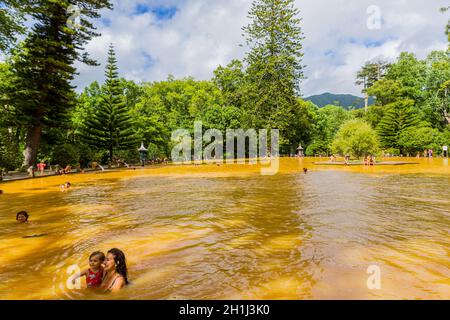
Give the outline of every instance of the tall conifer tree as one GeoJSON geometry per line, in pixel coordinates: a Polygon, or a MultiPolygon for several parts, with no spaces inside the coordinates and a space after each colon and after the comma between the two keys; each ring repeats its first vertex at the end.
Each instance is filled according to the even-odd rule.
{"type": "Polygon", "coordinates": [[[295,0],[254,0],[248,15],[251,21],[249,25],[243,28],[250,51],[246,57],[247,69],[247,79],[248,87],[246,93],[247,101],[245,101],[248,126],[255,128],[265,128],[280,129],[282,137],[287,137],[293,128],[302,129],[302,121],[297,114],[293,120],[292,115],[298,113],[300,108],[298,98],[300,91],[300,84],[304,77],[302,60],[303,56],[302,49],[303,34],[298,9],[294,6],[295,0]]]}
{"type": "Polygon", "coordinates": [[[99,104],[92,115],[85,120],[85,124],[81,134],[82,139],[89,144],[100,149],[108,150],[110,160],[112,163],[115,150],[137,148],[138,139],[133,129],[132,118],[126,104],[124,93],[119,81],[117,62],[113,45],[111,44],[108,54],[108,60],[105,73],[106,81],[102,89],[103,93],[99,104]]]}
{"type": "Polygon", "coordinates": [[[377,127],[377,131],[380,138],[381,145],[385,148],[400,148],[398,143],[401,133],[406,129],[420,125],[420,119],[413,109],[414,101],[409,99],[403,99],[405,100],[400,100],[386,106],[385,107],[387,111],[377,127]]]}
{"type": "Polygon", "coordinates": [[[16,106],[17,113],[16,117],[27,131],[24,154],[24,166],[30,166],[35,164],[42,133],[47,128],[64,127],[69,121],[68,111],[74,104],[75,96],[71,82],[76,72],[74,64],[77,60],[90,65],[96,64],[84,50],[84,45],[94,37],[98,35],[89,19],[100,17],[98,11],[104,8],[112,8],[109,0],[62,0],[58,1],[48,0],[27,1],[27,13],[31,15],[34,23],[26,38],[17,50],[13,58],[12,68],[15,75],[14,84],[14,91],[11,95],[12,104],[16,106]],[[79,9],[79,23],[75,26],[68,24],[76,12],[70,10],[74,5],[79,9]]]}

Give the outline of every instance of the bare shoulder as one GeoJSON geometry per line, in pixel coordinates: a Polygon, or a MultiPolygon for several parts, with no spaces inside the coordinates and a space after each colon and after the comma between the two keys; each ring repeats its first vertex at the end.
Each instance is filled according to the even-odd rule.
{"type": "Polygon", "coordinates": [[[112,292],[116,292],[123,288],[125,285],[125,280],[123,276],[118,276],[115,280],[111,289],[112,292]]]}

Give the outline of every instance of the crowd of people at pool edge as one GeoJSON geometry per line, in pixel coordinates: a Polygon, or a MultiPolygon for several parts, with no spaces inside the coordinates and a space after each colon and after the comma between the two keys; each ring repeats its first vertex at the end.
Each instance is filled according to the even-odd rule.
{"type": "MultiPolygon", "coordinates": [[[[52,172],[56,175],[66,175],[72,173],[75,169],[77,173],[85,173],[85,169],[79,165],[75,167],[68,165],[63,168],[58,165],[52,166],[46,165],[45,161],[41,161],[35,166],[30,166],[27,171],[29,177],[35,177],[36,170],[43,176],[46,168],[49,167],[49,171],[52,172]]],[[[142,167],[146,164],[151,165],[156,165],[163,164],[167,165],[169,162],[169,158],[156,158],[142,162],[142,167]]],[[[108,166],[114,165],[118,168],[126,168],[134,170],[137,167],[131,166],[121,159],[114,157],[113,162],[108,166]]],[[[90,162],[90,169],[94,170],[101,169],[103,170],[103,167],[97,162],[90,162]]]]}

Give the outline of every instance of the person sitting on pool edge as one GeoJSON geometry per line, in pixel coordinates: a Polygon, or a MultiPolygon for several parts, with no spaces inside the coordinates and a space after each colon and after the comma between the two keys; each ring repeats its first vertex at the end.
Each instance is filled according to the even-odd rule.
{"type": "Polygon", "coordinates": [[[17,213],[16,217],[16,221],[20,222],[21,223],[27,223],[29,218],[29,216],[27,212],[25,211],[21,211],[17,213]]]}

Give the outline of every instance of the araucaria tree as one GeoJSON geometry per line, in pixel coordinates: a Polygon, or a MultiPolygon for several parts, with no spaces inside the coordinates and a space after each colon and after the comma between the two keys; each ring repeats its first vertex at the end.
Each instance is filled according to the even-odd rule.
{"type": "Polygon", "coordinates": [[[420,123],[420,119],[413,110],[414,101],[407,99],[403,99],[386,106],[386,110],[385,114],[377,128],[378,133],[382,147],[387,148],[392,147],[400,150],[400,154],[403,151],[399,142],[400,135],[407,129],[417,127],[420,123]]]}
{"type": "Polygon", "coordinates": [[[300,23],[299,11],[294,5],[295,0],[254,0],[248,15],[252,22],[243,28],[250,50],[245,59],[247,66],[247,86],[245,103],[246,123],[254,128],[280,129],[282,143],[293,146],[305,130],[302,126],[308,121],[301,119],[307,115],[298,102],[300,81],[304,78],[302,60],[303,56],[302,49],[303,34],[300,23]]]}
{"type": "Polygon", "coordinates": [[[82,47],[97,34],[89,19],[99,17],[98,11],[104,8],[111,8],[110,0],[84,0],[74,1],[63,0],[57,1],[37,0],[35,1],[27,1],[26,12],[32,17],[34,24],[23,43],[17,49],[12,61],[12,70],[15,76],[11,96],[11,104],[15,106],[17,112],[16,117],[27,131],[25,145],[23,166],[30,166],[35,164],[42,133],[49,128],[64,127],[69,121],[68,111],[74,104],[75,96],[71,82],[76,72],[73,64],[78,60],[91,65],[95,64],[82,47]],[[71,17],[70,5],[74,5],[80,8],[80,20],[79,25],[71,27],[68,23],[71,17]]]}
{"type": "Polygon", "coordinates": [[[126,150],[135,147],[139,141],[134,132],[131,115],[126,103],[124,93],[119,81],[117,63],[113,46],[111,43],[108,55],[108,61],[105,74],[106,78],[106,82],[102,89],[102,94],[100,103],[96,107],[93,114],[89,115],[84,124],[81,135],[82,139],[90,145],[102,150],[108,150],[110,160],[112,163],[115,150],[126,150]]]}

